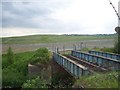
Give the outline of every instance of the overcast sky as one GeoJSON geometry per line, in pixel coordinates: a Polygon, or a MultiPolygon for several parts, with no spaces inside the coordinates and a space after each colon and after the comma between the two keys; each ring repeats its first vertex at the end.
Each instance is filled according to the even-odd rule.
{"type": "MultiPolygon", "coordinates": [[[[4,37],[13,36],[19,36],[37,34],[111,34],[115,33],[114,29],[118,24],[118,19],[112,7],[109,3],[109,0],[3,0],[2,3],[2,5],[0,5],[2,8],[2,15],[0,14],[2,17],[2,20],[0,20],[0,23],[2,23],[2,35],[0,35],[4,37]]],[[[116,9],[117,11],[118,9],[118,1],[120,0],[111,0],[116,9]]]]}

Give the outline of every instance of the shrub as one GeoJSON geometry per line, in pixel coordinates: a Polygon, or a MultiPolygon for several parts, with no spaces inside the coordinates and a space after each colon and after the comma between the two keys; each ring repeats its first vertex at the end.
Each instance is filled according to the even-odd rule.
{"type": "Polygon", "coordinates": [[[28,62],[26,61],[18,61],[16,62],[7,68],[15,68],[19,73],[20,71],[23,75],[27,75],[28,73],[28,62]]]}
{"type": "Polygon", "coordinates": [[[105,47],[100,50],[106,52],[114,53],[114,48],[107,48],[105,47]]]}
{"type": "Polygon", "coordinates": [[[3,81],[3,87],[21,87],[21,86],[28,78],[28,63],[30,58],[33,54],[33,52],[23,52],[25,53],[20,53],[14,54],[14,62],[11,64],[9,64],[7,58],[7,54],[2,55],[3,60],[1,61],[3,61],[2,66],[3,70],[2,68],[2,75],[3,73],[2,77],[3,75],[2,83],[3,81]]]}
{"type": "Polygon", "coordinates": [[[17,71],[16,69],[12,68],[5,68],[4,70],[3,68],[2,75],[3,73],[2,77],[3,75],[2,80],[2,84],[3,88],[6,87],[14,88],[15,87],[21,87],[22,83],[26,80],[27,76],[26,78],[22,73],[17,71]]]}
{"type": "Polygon", "coordinates": [[[33,78],[35,79],[27,80],[24,84],[23,82],[22,88],[48,88],[47,83],[47,82],[38,76],[39,77],[33,78]]]}
{"type": "Polygon", "coordinates": [[[37,50],[36,51],[33,57],[31,58],[30,63],[33,64],[37,63],[38,62],[45,64],[48,63],[49,59],[50,61],[50,54],[48,50],[49,49],[43,48],[41,48],[37,50]]]}
{"type": "Polygon", "coordinates": [[[120,34],[116,34],[114,47],[114,52],[120,54],[120,34]]]}
{"type": "Polygon", "coordinates": [[[10,46],[7,52],[7,59],[10,65],[11,64],[13,63],[13,53],[11,48],[10,46]]]}
{"type": "Polygon", "coordinates": [[[3,54],[5,55],[2,55],[2,68],[6,68],[10,65],[7,59],[7,54],[3,54]]]}

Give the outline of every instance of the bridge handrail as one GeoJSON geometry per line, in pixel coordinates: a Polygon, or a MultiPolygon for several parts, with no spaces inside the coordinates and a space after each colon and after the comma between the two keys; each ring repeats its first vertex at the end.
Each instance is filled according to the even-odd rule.
{"type": "Polygon", "coordinates": [[[120,56],[120,54],[113,53],[100,51],[90,50],[91,51],[99,52],[104,53],[115,55],[120,56]]]}
{"type": "Polygon", "coordinates": [[[99,54],[100,56],[104,56],[105,57],[114,59],[114,58],[118,60],[120,60],[120,54],[111,53],[100,51],[90,50],[89,52],[90,54],[95,54],[95,55],[99,54]],[[112,55],[111,57],[109,56],[112,55]],[[94,53],[92,53],[92,52],[93,52],[94,53]],[[107,55],[104,55],[105,54],[107,55]],[[115,58],[115,56],[116,56],[116,57],[115,58]]]}
{"type": "Polygon", "coordinates": [[[87,70],[87,68],[82,65],[81,65],[70,59],[66,57],[61,55],[61,54],[53,52],[53,53],[58,55],[67,60],[76,65],[85,70],[87,70]]]}
{"type": "Polygon", "coordinates": [[[92,56],[94,56],[100,58],[105,59],[116,62],[120,63],[120,61],[115,59],[105,57],[101,56],[95,55],[89,53],[78,51],[72,50],[72,51],[85,54],[92,56]]]}

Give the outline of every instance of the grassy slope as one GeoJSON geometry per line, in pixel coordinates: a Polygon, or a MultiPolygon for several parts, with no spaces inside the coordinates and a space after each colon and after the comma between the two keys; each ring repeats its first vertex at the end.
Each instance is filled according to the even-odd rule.
{"type": "Polygon", "coordinates": [[[81,85],[86,88],[118,88],[118,76],[119,78],[118,74],[119,76],[118,72],[114,71],[115,72],[111,72],[104,74],[97,74],[89,76],[84,76],[79,79],[75,82],[74,87],[79,87],[81,85]]]}
{"type": "Polygon", "coordinates": [[[29,36],[16,37],[2,38],[2,43],[5,44],[28,44],[33,43],[31,44],[38,43],[45,43],[60,42],[69,42],[74,41],[87,40],[91,40],[106,39],[114,39],[115,35],[103,36],[90,35],[88,36],[72,36],[58,35],[33,35],[29,36]]]}

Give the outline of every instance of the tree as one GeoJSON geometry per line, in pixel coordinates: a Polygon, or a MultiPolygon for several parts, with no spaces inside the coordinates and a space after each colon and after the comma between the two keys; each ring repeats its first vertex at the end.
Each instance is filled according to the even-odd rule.
{"type": "Polygon", "coordinates": [[[10,65],[11,64],[13,63],[13,52],[11,48],[12,47],[9,47],[7,53],[7,59],[10,65]]]}

